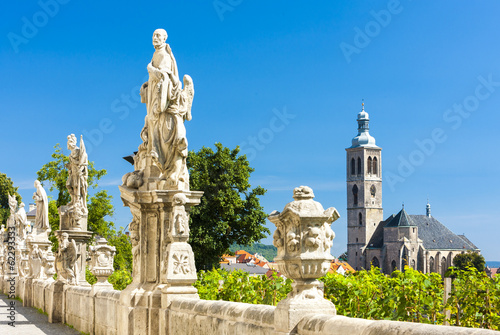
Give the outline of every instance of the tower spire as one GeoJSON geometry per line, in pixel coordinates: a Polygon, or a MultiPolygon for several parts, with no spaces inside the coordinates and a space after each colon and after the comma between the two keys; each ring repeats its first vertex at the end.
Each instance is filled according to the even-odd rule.
{"type": "Polygon", "coordinates": [[[426,211],[426,215],[427,217],[431,217],[431,206],[429,202],[429,199],[427,199],[426,211]]]}

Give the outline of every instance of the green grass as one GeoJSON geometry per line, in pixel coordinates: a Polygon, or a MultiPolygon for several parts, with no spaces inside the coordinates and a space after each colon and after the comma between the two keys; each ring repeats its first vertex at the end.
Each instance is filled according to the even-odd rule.
{"type": "Polygon", "coordinates": [[[40,308],[36,308],[37,312],[44,315],[48,316],[48,314],[41,309],[40,308]]]}

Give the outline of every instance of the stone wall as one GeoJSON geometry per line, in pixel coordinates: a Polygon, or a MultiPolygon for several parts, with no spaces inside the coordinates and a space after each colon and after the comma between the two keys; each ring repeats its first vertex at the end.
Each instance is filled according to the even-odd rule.
{"type": "Polygon", "coordinates": [[[229,334],[243,334],[262,335],[273,334],[274,328],[274,315],[275,307],[271,306],[221,301],[211,301],[180,298],[173,301],[167,314],[168,315],[167,334],[182,334],[189,335],[202,334],[206,335],[229,334]]]}

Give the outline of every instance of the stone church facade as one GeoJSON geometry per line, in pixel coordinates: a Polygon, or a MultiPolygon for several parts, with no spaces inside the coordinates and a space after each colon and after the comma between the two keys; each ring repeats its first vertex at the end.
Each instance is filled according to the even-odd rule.
{"type": "Polygon", "coordinates": [[[382,272],[388,274],[397,269],[401,270],[407,265],[424,273],[435,272],[442,274],[452,265],[455,256],[468,250],[481,251],[463,235],[456,235],[431,215],[430,207],[427,203],[426,215],[409,215],[404,208],[397,214],[393,214],[384,220],[382,202],[382,163],[381,148],[375,145],[375,140],[369,133],[369,114],[363,109],[358,115],[358,135],[353,138],[351,147],[346,149],[347,155],[347,208],[348,216],[347,220],[348,238],[348,262],[355,270],[368,269],[372,266],[380,268],[382,272]]]}

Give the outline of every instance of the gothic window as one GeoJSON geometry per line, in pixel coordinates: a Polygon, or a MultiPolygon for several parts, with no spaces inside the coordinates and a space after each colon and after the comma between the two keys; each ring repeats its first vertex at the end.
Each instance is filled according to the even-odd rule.
{"type": "Polygon", "coordinates": [[[429,272],[435,272],[435,270],[434,257],[431,256],[429,260],[429,272]]]}
{"type": "Polygon", "coordinates": [[[358,189],[357,185],[354,185],[352,190],[353,194],[353,202],[356,207],[358,204],[358,189]]]}
{"type": "Polygon", "coordinates": [[[415,269],[415,267],[416,263],[415,265],[415,260],[411,260],[411,267],[414,271],[415,269]]]}
{"type": "Polygon", "coordinates": [[[355,175],[356,174],[355,165],[355,160],[353,157],[351,160],[351,175],[355,175]]]}
{"type": "Polygon", "coordinates": [[[372,166],[373,164],[372,172],[374,175],[378,175],[378,162],[377,157],[374,157],[373,159],[372,166]]]}
{"type": "Polygon", "coordinates": [[[372,159],[373,158],[369,157],[367,162],[368,174],[372,174],[372,159]]]}
{"type": "Polygon", "coordinates": [[[373,257],[372,261],[371,262],[371,266],[374,267],[380,268],[380,264],[378,259],[377,257],[373,257]]]}
{"type": "Polygon", "coordinates": [[[447,261],[445,257],[442,257],[441,264],[441,274],[444,278],[446,272],[448,268],[447,263],[447,261]]]}
{"type": "Polygon", "coordinates": [[[357,167],[357,174],[360,175],[361,173],[361,169],[362,167],[361,162],[361,158],[358,157],[357,162],[358,166],[357,167]]]}
{"type": "Polygon", "coordinates": [[[376,189],[375,185],[371,185],[370,190],[371,197],[375,197],[376,193],[376,189]]]}
{"type": "Polygon", "coordinates": [[[358,219],[359,221],[359,225],[362,225],[363,223],[363,218],[362,213],[359,213],[358,219]]]}

